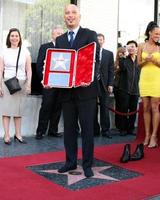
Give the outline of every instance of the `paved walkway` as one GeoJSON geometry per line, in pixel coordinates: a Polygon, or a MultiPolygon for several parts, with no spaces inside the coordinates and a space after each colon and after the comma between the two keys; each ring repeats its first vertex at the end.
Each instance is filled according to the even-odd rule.
{"type": "MultiPolygon", "coordinates": [[[[25,137],[25,139],[27,142],[27,144],[21,144],[18,142],[14,142],[12,138],[12,143],[13,144],[9,145],[4,144],[2,137],[0,140],[0,157],[8,157],[21,155],[25,155],[38,153],[55,151],[59,151],[64,150],[63,139],[63,137],[59,138],[46,136],[41,140],[37,140],[33,137],[25,137]]],[[[123,136],[119,136],[117,131],[113,129],[114,130],[111,130],[112,139],[109,139],[101,136],[93,138],[95,139],[95,146],[98,145],[105,145],[119,143],[123,143],[133,141],[135,138],[135,136],[131,135],[123,136]]],[[[79,147],[81,147],[81,137],[79,137],[79,147]]]]}

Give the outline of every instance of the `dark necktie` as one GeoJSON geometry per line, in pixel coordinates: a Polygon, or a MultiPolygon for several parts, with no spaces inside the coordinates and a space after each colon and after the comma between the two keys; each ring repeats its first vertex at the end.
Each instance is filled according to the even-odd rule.
{"type": "Polygon", "coordinates": [[[99,54],[99,63],[97,69],[98,67],[97,72],[97,80],[100,80],[101,79],[100,72],[100,68],[102,57],[102,49],[101,47],[99,54]]]}
{"type": "Polygon", "coordinates": [[[70,38],[70,42],[69,40],[71,47],[72,47],[74,40],[74,32],[72,31],[69,32],[70,38]]]}

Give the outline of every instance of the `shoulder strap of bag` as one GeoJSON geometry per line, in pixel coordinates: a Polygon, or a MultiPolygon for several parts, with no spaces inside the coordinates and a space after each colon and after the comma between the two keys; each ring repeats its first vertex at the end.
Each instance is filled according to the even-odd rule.
{"type": "Polygon", "coordinates": [[[18,64],[19,58],[21,50],[21,46],[20,45],[17,58],[16,67],[16,74],[17,76],[18,64]]]}

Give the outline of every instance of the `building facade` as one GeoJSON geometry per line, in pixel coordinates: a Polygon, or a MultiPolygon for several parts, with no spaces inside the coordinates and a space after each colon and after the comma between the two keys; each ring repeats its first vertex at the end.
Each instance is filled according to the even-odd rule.
{"type": "MultiPolygon", "coordinates": [[[[80,8],[81,14],[81,23],[83,27],[87,27],[104,34],[106,38],[106,47],[114,52],[115,52],[117,47],[117,43],[122,43],[123,46],[128,40],[133,39],[139,42],[143,41],[144,37],[144,32],[148,22],[154,20],[155,14],[155,4],[158,10],[160,4],[160,0],[136,0],[132,1],[124,0],[115,0],[111,1],[101,0],[100,1],[94,0],[60,0],[62,1],[56,0],[0,0],[0,47],[5,45],[6,36],[10,28],[15,27],[19,28],[22,34],[23,38],[23,44],[27,46],[31,52],[33,64],[36,62],[39,46],[43,43],[50,41],[51,37],[51,30],[55,25],[59,24],[65,27],[63,17],[63,10],[65,5],[71,2],[73,3],[77,3],[80,8]]],[[[160,15],[157,10],[157,21],[160,22],[160,15]]]]}
{"type": "MultiPolygon", "coordinates": [[[[5,44],[7,34],[10,28],[16,27],[21,30],[24,45],[28,47],[31,53],[33,65],[32,66],[33,73],[32,84],[32,94],[40,94],[40,83],[37,83],[37,78],[35,68],[36,61],[40,45],[51,40],[51,31],[53,27],[59,24],[65,28],[63,17],[63,12],[65,4],[74,3],[80,7],[81,15],[81,25],[94,30],[98,33],[103,33],[106,39],[105,48],[106,48],[116,53],[118,43],[125,45],[128,40],[135,40],[138,42],[144,41],[144,32],[146,27],[149,22],[155,19],[160,23],[160,0],[136,0],[132,1],[124,0],[111,0],[113,1],[105,0],[60,0],[0,0],[0,48],[6,45],[5,44]]],[[[41,97],[39,96],[32,95],[27,98],[25,114],[27,115],[23,119],[23,125],[22,130],[25,135],[31,135],[35,134],[37,123],[39,110],[41,102],[41,97]]],[[[0,119],[0,134],[4,133],[3,132],[0,119]]]]}

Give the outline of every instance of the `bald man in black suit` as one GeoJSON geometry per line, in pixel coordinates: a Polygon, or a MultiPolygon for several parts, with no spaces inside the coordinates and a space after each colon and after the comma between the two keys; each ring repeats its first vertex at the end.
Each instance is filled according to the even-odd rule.
{"type": "MultiPolygon", "coordinates": [[[[80,87],[68,89],[60,89],[60,96],[62,103],[62,107],[64,119],[64,142],[66,154],[66,161],[64,166],[58,170],[59,173],[63,173],[77,168],[77,154],[78,150],[76,129],[77,125],[77,114],[78,112],[78,117],[81,128],[82,144],[82,154],[83,160],[82,165],[85,177],[90,177],[94,175],[92,169],[91,170],[93,160],[94,140],[94,122],[96,106],[97,90],[97,82],[95,77],[93,82],[89,85],[85,84],[80,87]]],[[[77,50],[82,47],[92,42],[97,42],[97,52],[96,57],[97,63],[99,60],[99,53],[98,49],[99,45],[97,40],[97,36],[96,32],[90,30],[85,28],[80,27],[79,23],[80,21],[80,13],[78,7],[75,5],[71,4],[65,7],[64,16],[65,21],[68,31],[56,39],[56,48],[71,49],[77,50]],[[71,38],[70,31],[72,31],[74,40],[71,45],[71,38]]]]}

